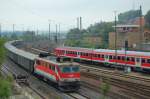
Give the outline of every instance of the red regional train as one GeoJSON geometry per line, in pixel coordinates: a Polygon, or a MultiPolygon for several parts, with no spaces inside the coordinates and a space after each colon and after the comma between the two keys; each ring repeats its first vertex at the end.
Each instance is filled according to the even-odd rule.
{"type": "Polygon", "coordinates": [[[78,59],[83,60],[96,62],[103,63],[114,64],[118,63],[116,64],[122,66],[127,66],[132,68],[134,69],[138,69],[136,68],[143,70],[143,69],[148,70],[150,69],[150,53],[148,52],[129,51],[126,51],[126,54],[124,50],[117,50],[117,55],[115,51],[116,50],[100,49],[92,49],[84,48],[68,47],[58,47],[57,49],[56,47],[54,52],[55,54],[59,59],[62,58],[78,59]]]}
{"type": "Polygon", "coordinates": [[[42,58],[36,58],[34,68],[34,73],[39,74],[37,75],[41,75],[46,78],[58,84],[59,89],[63,91],[77,91],[79,89],[80,85],[80,74],[79,67],[78,65],[80,64],[68,62],[60,63],[55,61],[55,62],[50,59],[47,56],[46,59],[42,58]]]}

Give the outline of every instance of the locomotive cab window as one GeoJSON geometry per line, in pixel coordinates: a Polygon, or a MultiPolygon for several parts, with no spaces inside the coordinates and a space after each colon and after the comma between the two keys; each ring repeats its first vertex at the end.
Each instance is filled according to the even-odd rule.
{"type": "Polygon", "coordinates": [[[79,72],[79,67],[77,66],[64,66],[66,67],[62,67],[60,68],[62,73],[66,73],[79,72]]]}

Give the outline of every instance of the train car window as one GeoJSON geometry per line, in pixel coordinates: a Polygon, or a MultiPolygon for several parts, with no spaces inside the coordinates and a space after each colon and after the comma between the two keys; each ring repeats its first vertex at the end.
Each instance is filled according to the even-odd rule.
{"type": "Polygon", "coordinates": [[[88,56],[88,53],[86,53],[86,56],[88,56]]]}
{"type": "Polygon", "coordinates": [[[125,60],[125,56],[122,56],[122,60],[125,60]]]}
{"type": "Polygon", "coordinates": [[[138,58],[135,59],[137,60],[135,61],[140,62],[140,59],[138,58]]]}
{"type": "Polygon", "coordinates": [[[105,58],[108,58],[108,55],[105,55],[105,58]]]}
{"type": "Polygon", "coordinates": [[[110,54],[109,59],[112,59],[112,56],[110,54]]]}
{"type": "Polygon", "coordinates": [[[147,63],[150,63],[150,59],[147,59],[147,63]]]}
{"type": "Polygon", "coordinates": [[[128,61],[130,61],[130,58],[128,57],[125,59],[128,61]]]}
{"type": "Polygon", "coordinates": [[[102,58],[104,58],[104,55],[102,55],[102,58]]]}
{"type": "Polygon", "coordinates": [[[142,59],[142,63],[146,63],[145,59],[143,57],[142,59]]]}
{"type": "Polygon", "coordinates": [[[116,56],[113,56],[113,59],[116,59],[116,56]]]}
{"type": "Polygon", "coordinates": [[[134,57],[133,57],[131,57],[131,61],[133,61],[134,63],[135,59],[134,57]]]}
{"type": "Polygon", "coordinates": [[[119,56],[116,58],[119,60],[122,58],[119,56]]]}
{"type": "Polygon", "coordinates": [[[75,56],[77,53],[78,52],[74,52],[75,56]]]}
{"type": "Polygon", "coordinates": [[[100,56],[102,55],[98,54],[98,58],[102,57],[100,56]]]}

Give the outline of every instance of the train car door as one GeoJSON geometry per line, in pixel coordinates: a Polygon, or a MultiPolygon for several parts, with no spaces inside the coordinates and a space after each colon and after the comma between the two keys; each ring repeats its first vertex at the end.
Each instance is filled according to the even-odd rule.
{"type": "Polygon", "coordinates": [[[136,66],[139,67],[141,66],[141,58],[136,58],[135,63],[136,61],[136,66]]]}
{"type": "Polygon", "coordinates": [[[109,56],[107,55],[105,55],[105,62],[109,62],[109,56]]]}

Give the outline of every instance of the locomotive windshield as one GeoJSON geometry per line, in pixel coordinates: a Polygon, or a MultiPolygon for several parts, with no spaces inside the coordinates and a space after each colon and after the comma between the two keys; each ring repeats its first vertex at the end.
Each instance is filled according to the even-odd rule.
{"type": "Polygon", "coordinates": [[[67,66],[69,67],[62,67],[61,70],[63,73],[70,73],[75,72],[79,72],[79,67],[77,66],[69,66],[71,67],[67,66]]]}

